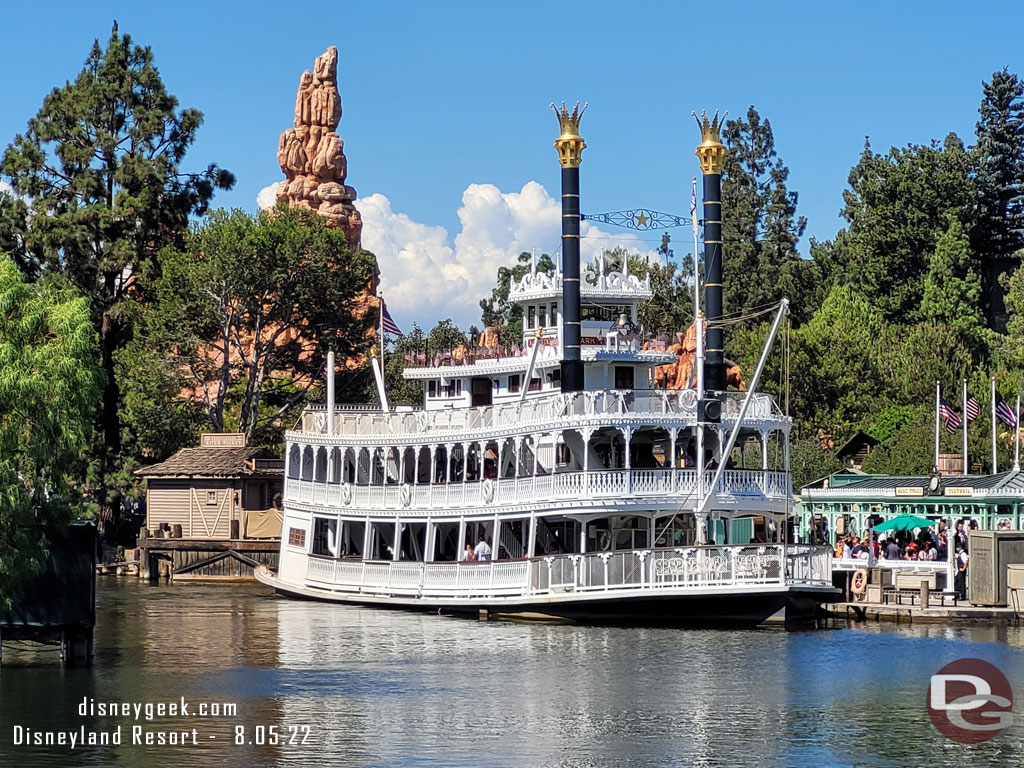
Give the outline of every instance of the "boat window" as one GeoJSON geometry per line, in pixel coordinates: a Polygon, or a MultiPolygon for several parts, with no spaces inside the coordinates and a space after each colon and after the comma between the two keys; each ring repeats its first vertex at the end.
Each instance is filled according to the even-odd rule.
{"type": "Polygon", "coordinates": [[[557,303],[553,303],[550,305],[549,322],[552,327],[557,326],[557,303]]]}
{"type": "Polygon", "coordinates": [[[428,396],[432,398],[437,397],[438,383],[436,380],[430,380],[428,383],[428,396]]]}
{"type": "Polygon", "coordinates": [[[508,379],[508,391],[511,393],[518,393],[520,390],[520,382],[521,378],[519,374],[510,375],[508,379]]]}
{"type": "Polygon", "coordinates": [[[556,447],[556,462],[560,465],[567,465],[570,463],[571,455],[570,449],[568,445],[564,443],[559,443],[556,447]]]}
{"type": "Polygon", "coordinates": [[[288,545],[303,548],[305,547],[305,530],[297,528],[289,528],[288,545]]]}
{"type": "Polygon", "coordinates": [[[326,556],[337,556],[338,547],[337,526],[337,520],[318,517],[314,519],[312,547],[312,554],[326,556]]]}
{"type": "Polygon", "coordinates": [[[614,389],[634,389],[634,368],[631,366],[615,366],[614,372],[615,380],[614,389]]]}
{"type": "Polygon", "coordinates": [[[529,386],[529,392],[538,391],[541,389],[541,380],[538,376],[531,379],[529,386]]]}
{"type": "Polygon", "coordinates": [[[527,328],[532,329],[536,328],[536,307],[533,305],[529,305],[527,309],[527,328]]]}
{"type": "Polygon", "coordinates": [[[539,305],[538,322],[540,327],[547,327],[546,316],[546,305],[539,305]]]}

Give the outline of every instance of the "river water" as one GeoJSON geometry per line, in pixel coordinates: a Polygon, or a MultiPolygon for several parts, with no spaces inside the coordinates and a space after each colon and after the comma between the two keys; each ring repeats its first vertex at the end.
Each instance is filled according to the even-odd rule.
{"type": "Polygon", "coordinates": [[[988,743],[966,747],[944,740],[931,725],[924,703],[930,675],[954,658],[978,657],[998,665],[1024,697],[1024,629],[848,625],[810,630],[698,631],[488,622],[279,599],[262,587],[188,584],[151,586],[109,576],[100,581],[95,665],[63,670],[52,654],[24,652],[5,642],[0,681],[0,765],[28,766],[489,766],[584,768],[600,766],[1007,766],[1024,764],[1024,722],[1016,723],[988,743]],[[27,732],[122,732],[121,746],[15,746],[16,726],[27,732]],[[145,704],[186,701],[189,713],[146,719],[145,704]],[[139,715],[97,716],[99,703],[140,704],[139,715]],[[132,744],[134,725],[140,728],[138,739],[189,735],[185,745],[132,744]]]}

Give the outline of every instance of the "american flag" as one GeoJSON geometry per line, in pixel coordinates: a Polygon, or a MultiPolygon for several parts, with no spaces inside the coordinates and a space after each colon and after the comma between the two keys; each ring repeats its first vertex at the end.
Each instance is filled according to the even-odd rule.
{"type": "Polygon", "coordinates": [[[697,209],[696,186],[696,177],[693,181],[690,210],[693,229],[695,237],[698,237],[698,224],[697,209]]]}
{"type": "Polygon", "coordinates": [[[1000,395],[996,392],[996,415],[1006,426],[1013,428],[1017,426],[1017,420],[1014,412],[1000,395]]]}
{"type": "Polygon", "coordinates": [[[980,406],[977,400],[968,393],[966,403],[965,412],[969,421],[972,421],[980,415],[980,406]]]}
{"type": "Polygon", "coordinates": [[[943,398],[940,402],[940,406],[939,411],[942,418],[944,418],[946,431],[951,434],[955,434],[962,424],[960,416],[956,409],[943,398]]]}
{"type": "Polygon", "coordinates": [[[383,332],[395,335],[402,335],[401,331],[390,315],[382,299],[381,304],[381,327],[383,332]]]}

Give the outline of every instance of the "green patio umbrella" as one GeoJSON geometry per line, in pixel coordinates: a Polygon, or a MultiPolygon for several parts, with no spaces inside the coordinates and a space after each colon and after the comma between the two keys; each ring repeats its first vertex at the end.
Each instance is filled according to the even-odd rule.
{"type": "Polygon", "coordinates": [[[893,530],[902,531],[920,528],[929,527],[936,524],[936,522],[925,518],[907,514],[903,514],[892,518],[878,525],[874,526],[873,531],[888,531],[893,530]]]}

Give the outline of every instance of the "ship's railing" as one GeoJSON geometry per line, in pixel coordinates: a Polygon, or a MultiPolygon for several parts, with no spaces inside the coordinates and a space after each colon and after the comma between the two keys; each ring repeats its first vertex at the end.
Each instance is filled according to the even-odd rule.
{"type": "MultiPolygon", "coordinates": [[[[539,426],[556,429],[560,421],[613,418],[617,421],[634,417],[669,416],[676,419],[695,419],[695,397],[691,390],[589,390],[575,393],[555,393],[518,402],[471,408],[402,411],[388,413],[365,411],[354,412],[338,409],[334,417],[334,435],[355,438],[366,436],[414,435],[418,437],[432,433],[456,433],[462,435],[476,431],[539,426]]],[[[751,420],[782,420],[783,415],[769,394],[755,394],[746,417],[751,420]]],[[[323,436],[328,432],[326,414],[321,406],[305,410],[300,422],[301,432],[323,436]]],[[[723,421],[737,418],[746,392],[728,392],[723,407],[723,421]]]]}
{"type": "Polygon", "coordinates": [[[523,595],[534,596],[628,590],[692,589],[697,590],[793,585],[831,587],[830,553],[828,548],[798,545],[762,544],[637,550],[549,556],[478,563],[435,563],[349,560],[309,556],[306,577],[309,583],[342,591],[357,591],[363,594],[397,594],[418,596],[487,597],[523,595]]]}
{"type": "MultiPolygon", "coordinates": [[[[573,472],[472,482],[423,485],[398,484],[384,485],[335,484],[289,478],[286,485],[286,500],[332,507],[365,510],[389,510],[420,509],[441,512],[458,508],[523,504],[567,499],[580,500],[655,498],[678,501],[696,498],[697,474],[695,470],[679,469],[636,469],[573,472]]],[[[719,496],[748,500],[761,499],[780,501],[790,499],[788,475],[783,471],[745,469],[724,471],[715,492],[719,496]]],[[[712,493],[713,472],[704,475],[702,495],[712,493]]]]}
{"type": "MultiPolygon", "coordinates": [[[[908,572],[918,571],[925,572],[938,572],[945,573],[948,566],[946,559],[933,561],[905,560],[893,560],[878,558],[871,567],[887,569],[895,571],[908,572]]],[[[869,567],[868,559],[852,558],[846,559],[832,557],[829,565],[833,570],[842,571],[853,571],[869,567]]]]}

